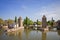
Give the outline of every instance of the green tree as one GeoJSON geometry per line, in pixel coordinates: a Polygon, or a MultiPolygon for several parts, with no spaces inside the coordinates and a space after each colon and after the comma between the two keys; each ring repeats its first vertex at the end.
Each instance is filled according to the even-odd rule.
{"type": "Polygon", "coordinates": [[[17,17],[15,15],[15,22],[17,28],[17,17]]]}
{"type": "Polygon", "coordinates": [[[37,19],[37,20],[36,24],[39,25],[41,25],[43,23],[41,22],[37,19]]]}
{"type": "Polygon", "coordinates": [[[29,18],[27,16],[24,20],[24,25],[27,25],[25,26],[29,25],[29,18]]]}
{"type": "Polygon", "coordinates": [[[31,19],[29,22],[29,25],[33,25],[33,21],[31,19]]]}
{"type": "Polygon", "coordinates": [[[8,20],[4,20],[4,26],[8,26],[8,20]]]}
{"type": "Polygon", "coordinates": [[[4,21],[1,17],[0,19],[0,25],[3,25],[4,23],[4,21]]]}
{"type": "Polygon", "coordinates": [[[13,28],[11,27],[10,27],[12,23],[13,25],[14,21],[11,19],[9,19],[7,20],[8,28],[13,28]]]}
{"type": "Polygon", "coordinates": [[[9,25],[14,23],[15,22],[11,19],[8,19],[7,21],[9,25]]]}
{"type": "Polygon", "coordinates": [[[52,16],[51,27],[53,27],[54,23],[53,17],[52,16]]]}
{"type": "Polygon", "coordinates": [[[29,18],[27,16],[24,20],[24,25],[26,25],[26,27],[29,23],[29,18]]]}
{"type": "Polygon", "coordinates": [[[15,22],[17,25],[17,17],[15,15],[15,22]]]}
{"type": "Polygon", "coordinates": [[[29,26],[27,25],[32,25],[33,23],[32,19],[31,21],[27,16],[24,20],[24,25],[29,26]]]}
{"type": "Polygon", "coordinates": [[[51,21],[48,21],[47,24],[50,25],[51,25],[51,21]]]}
{"type": "Polygon", "coordinates": [[[38,25],[38,18],[36,24],[38,25]]]}
{"type": "Polygon", "coordinates": [[[54,20],[50,21],[48,21],[47,24],[51,26],[52,28],[54,24],[54,20]]]}

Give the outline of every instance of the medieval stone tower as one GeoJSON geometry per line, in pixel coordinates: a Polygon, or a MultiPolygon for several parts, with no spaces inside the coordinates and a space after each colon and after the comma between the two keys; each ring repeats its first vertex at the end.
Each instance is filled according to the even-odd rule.
{"type": "Polygon", "coordinates": [[[47,24],[46,20],[46,16],[44,15],[43,14],[42,21],[42,27],[45,28],[46,28],[47,24]]]}
{"type": "Polygon", "coordinates": [[[18,19],[18,23],[19,27],[23,27],[23,24],[22,17],[19,17],[18,19]]]}

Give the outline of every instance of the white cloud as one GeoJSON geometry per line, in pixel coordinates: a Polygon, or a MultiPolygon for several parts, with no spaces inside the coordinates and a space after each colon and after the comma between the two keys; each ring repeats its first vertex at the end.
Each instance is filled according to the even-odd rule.
{"type": "Polygon", "coordinates": [[[47,6],[43,6],[40,10],[40,11],[35,13],[35,17],[36,16],[41,19],[42,19],[42,16],[45,15],[46,15],[47,19],[47,20],[51,20],[52,16],[54,20],[59,20],[60,18],[60,4],[56,3],[54,3],[52,4],[47,6]]]}
{"type": "Polygon", "coordinates": [[[21,6],[22,9],[26,9],[28,7],[24,5],[21,6]]]}

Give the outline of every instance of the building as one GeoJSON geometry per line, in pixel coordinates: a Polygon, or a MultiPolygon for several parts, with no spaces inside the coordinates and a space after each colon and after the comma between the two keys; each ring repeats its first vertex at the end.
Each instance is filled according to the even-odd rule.
{"type": "Polygon", "coordinates": [[[43,14],[42,21],[42,28],[46,28],[47,24],[46,20],[46,16],[44,15],[43,14]]]}
{"type": "Polygon", "coordinates": [[[19,17],[18,19],[18,23],[19,27],[22,27],[23,25],[22,17],[19,17]]]}

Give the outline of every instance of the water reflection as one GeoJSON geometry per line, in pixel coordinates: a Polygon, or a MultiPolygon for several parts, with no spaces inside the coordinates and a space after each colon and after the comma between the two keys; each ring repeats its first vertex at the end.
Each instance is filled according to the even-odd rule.
{"type": "Polygon", "coordinates": [[[10,35],[15,36],[19,34],[22,34],[23,32],[23,30],[19,30],[15,32],[11,32],[5,33],[10,36],[10,35]]]}
{"type": "Polygon", "coordinates": [[[46,40],[46,32],[42,32],[42,40],[46,40]]]}
{"type": "Polygon", "coordinates": [[[30,34],[32,30],[30,29],[25,29],[24,32],[25,36],[23,40],[29,40],[30,38],[29,39],[30,35],[30,34]]]}
{"type": "Polygon", "coordinates": [[[15,32],[7,33],[4,32],[4,34],[1,30],[0,35],[0,39],[3,40],[56,40],[60,39],[59,36],[60,38],[60,30],[56,31],[57,32],[52,31],[46,32],[48,31],[42,31],[44,32],[41,31],[28,29],[23,29],[25,30],[19,30],[15,32]]]}
{"type": "Polygon", "coordinates": [[[19,31],[8,33],[5,35],[9,37],[6,38],[10,38],[8,40],[10,39],[15,40],[22,40],[22,37],[24,30],[17,30],[19,31]]]}
{"type": "Polygon", "coordinates": [[[0,30],[0,36],[2,34],[2,30],[0,30]]]}
{"type": "Polygon", "coordinates": [[[60,36],[60,30],[57,31],[59,36],[60,36]]]}

